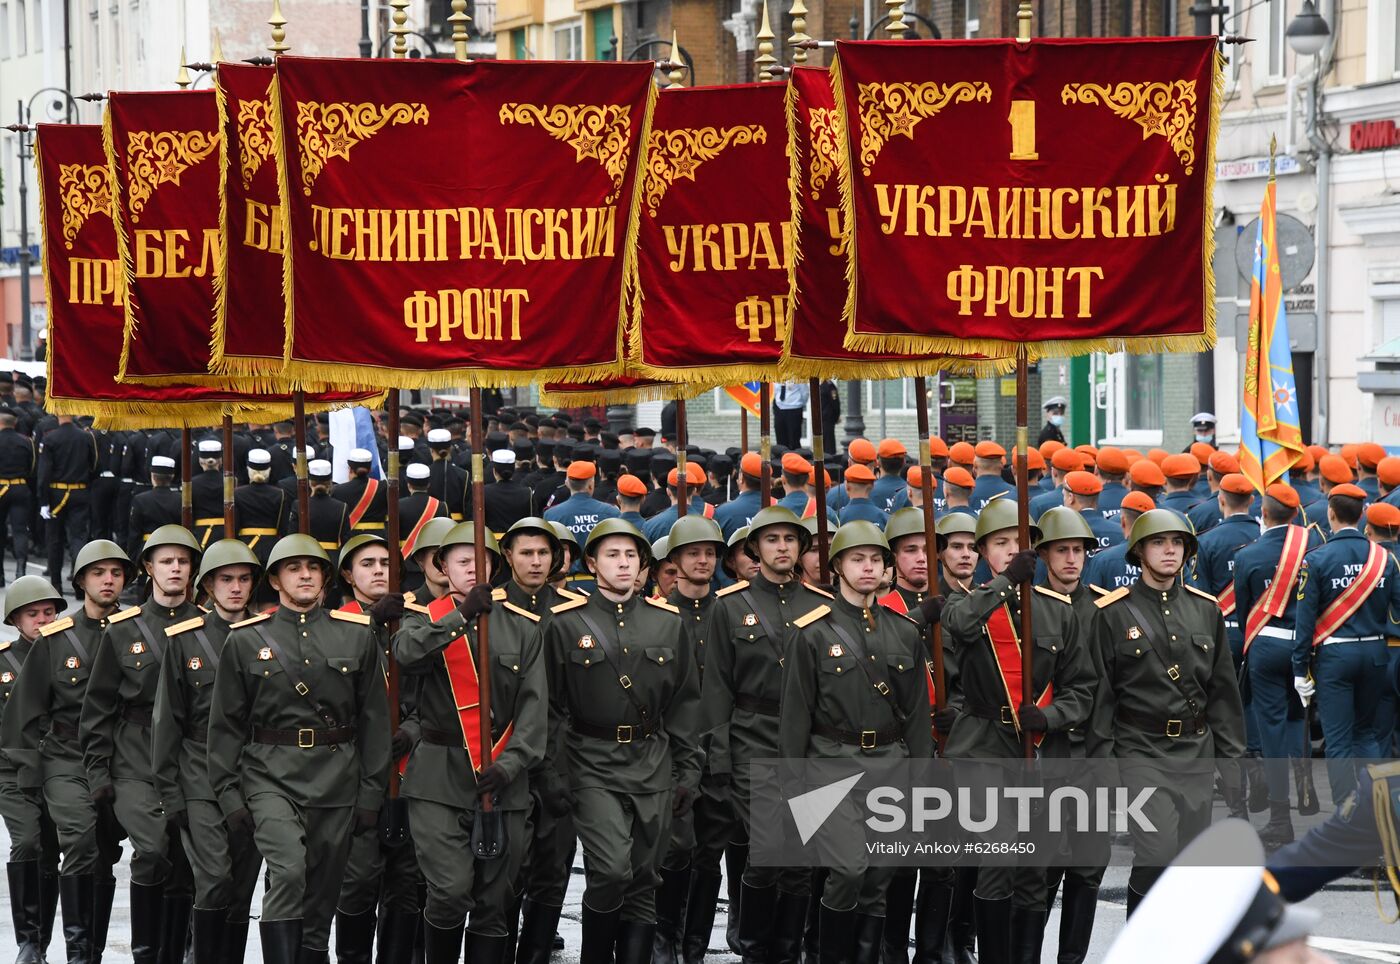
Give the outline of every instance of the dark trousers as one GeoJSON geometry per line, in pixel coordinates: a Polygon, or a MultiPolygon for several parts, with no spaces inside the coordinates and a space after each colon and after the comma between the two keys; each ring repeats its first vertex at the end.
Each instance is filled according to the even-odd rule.
{"type": "Polygon", "coordinates": [[[1327,766],[1333,800],[1342,800],[1356,788],[1356,761],[1380,757],[1381,744],[1375,729],[1376,709],[1388,681],[1384,674],[1388,661],[1388,651],[1384,639],[1362,642],[1323,643],[1315,652],[1313,667],[1316,684],[1316,699],[1326,746],[1327,766]]]}
{"type": "Polygon", "coordinates": [[[0,555],[3,555],[3,545],[9,546],[17,562],[16,578],[25,574],[19,566],[28,558],[30,539],[30,519],[33,511],[31,491],[27,485],[7,485],[0,488],[0,519],[3,523],[6,541],[0,548],[0,555]]]}
{"type": "Polygon", "coordinates": [[[91,503],[89,534],[89,539],[112,539],[115,531],[117,502],[121,486],[120,480],[114,477],[100,477],[93,480],[90,487],[91,503]]]}
{"type": "Polygon", "coordinates": [[[800,408],[796,409],[780,409],[775,406],[773,411],[774,417],[774,429],[777,443],[789,449],[796,449],[801,447],[804,421],[804,410],[800,408]]]}
{"type": "Polygon", "coordinates": [[[1292,691],[1292,642],[1283,639],[1261,635],[1252,644],[1248,659],[1248,670],[1264,763],[1269,799],[1275,802],[1289,801],[1290,758],[1303,758],[1306,738],[1304,719],[1289,719],[1289,697],[1292,691]]]}
{"type": "Polygon", "coordinates": [[[85,489],[70,490],[53,490],[50,497],[50,517],[46,526],[48,560],[48,576],[51,582],[61,586],[65,552],[74,558],[88,540],[90,499],[90,492],[85,489]]]}

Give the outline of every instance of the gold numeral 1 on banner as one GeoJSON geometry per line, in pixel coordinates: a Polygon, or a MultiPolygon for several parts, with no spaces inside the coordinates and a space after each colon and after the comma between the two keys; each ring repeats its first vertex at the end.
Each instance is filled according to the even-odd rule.
{"type": "Polygon", "coordinates": [[[1012,130],[1012,149],[1009,158],[1014,161],[1029,160],[1037,160],[1036,137],[1035,102],[1031,100],[1017,100],[1012,102],[1009,120],[1012,130]]]}

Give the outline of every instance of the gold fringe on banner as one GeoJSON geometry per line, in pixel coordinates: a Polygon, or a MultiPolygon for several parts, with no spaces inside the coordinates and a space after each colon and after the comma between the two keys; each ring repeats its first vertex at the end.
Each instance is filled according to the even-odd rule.
{"type": "Polygon", "coordinates": [[[785,93],[785,117],[788,139],[789,174],[788,179],[792,244],[789,254],[789,297],[783,347],[780,355],[779,370],[783,370],[790,354],[793,328],[801,292],[797,280],[797,273],[802,256],[801,232],[803,223],[802,172],[803,157],[799,145],[799,116],[797,88],[793,76],[787,85],[785,93]]]}
{"type": "Polygon", "coordinates": [[[656,384],[625,388],[602,390],[582,389],[578,390],[548,391],[542,386],[540,392],[540,404],[549,407],[581,407],[630,404],[638,404],[653,401],[690,400],[722,386],[718,385],[678,384],[656,384]]]}
{"type": "Polygon", "coordinates": [[[129,243],[121,213],[121,196],[122,190],[116,156],[110,101],[104,109],[102,126],[103,140],[112,187],[112,206],[111,215],[117,240],[119,268],[126,292],[123,302],[124,307],[123,338],[115,380],[124,383],[130,354],[130,341],[136,329],[136,323],[131,309],[130,296],[131,285],[134,280],[134,267],[130,256],[129,243]]]}

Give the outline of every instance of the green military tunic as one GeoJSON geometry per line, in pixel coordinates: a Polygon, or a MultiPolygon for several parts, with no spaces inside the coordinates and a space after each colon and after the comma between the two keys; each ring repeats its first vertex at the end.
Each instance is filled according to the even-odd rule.
{"type": "Polygon", "coordinates": [[[303,920],[302,946],[318,950],[325,949],[349,847],[349,830],[354,810],[377,811],[383,802],[390,762],[389,714],[378,643],[366,616],[315,608],[303,613],[283,607],[232,626],[216,672],[210,717],[208,761],[210,780],[225,818],[246,808],[255,824],[254,840],[268,867],[261,920],[303,920]],[[307,688],[306,695],[298,693],[281,660],[263,638],[270,634],[307,688]]]}
{"type": "Polygon", "coordinates": [[[394,642],[395,655],[405,674],[419,678],[418,708],[422,737],[409,760],[400,794],[406,798],[419,863],[429,887],[425,918],[438,929],[455,928],[470,915],[470,930],[489,937],[507,934],[507,908],[525,856],[524,827],[531,804],[528,770],[544,758],[548,731],[545,670],[542,660],[541,617],[500,597],[488,620],[493,748],[491,763],[505,771],[510,782],[494,803],[506,816],[509,849],[504,859],[477,861],[470,858],[472,825],[478,805],[477,773],[484,764],[469,747],[479,746],[479,728],[464,734],[458,694],[454,690],[443,651],[465,637],[476,667],[477,623],[469,624],[455,604],[440,598],[428,607],[410,606],[417,618],[404,624],[394,642]]]}
{"type": "Polygon", "coordinates": [[[207,758],[208,731],[215,676],[230,625],[215,610],[167,627],[151,730],[155,786],[166,814],[185,812],[187,821],[180,834],[194,878],[194,907],[201,909],[227,908],[229,920],[246,921],[261,861],[253,847],[232,848],[209,776],[207,758]]]}
{"type": "Polygon", "coordinates": [[[152,598],[140,607],[131,607],[112,616],[93,656],[92,671],[80,720],[80,737],[90,785],[95,789],[111,784],[116,787],[115,816],[128,835],[132,848],[131,871],[133,883],[147,887],[165,883],[171,868],[166,820],[154,782],[151,749],[151,722],[166,641],[165,628],[202,614],[200,609],[187,601],[173,607],[161,606],[152,598]]]}
{"type": "MultiPolygon", "coordinates": [[[[5,753],[0,753],[0,816],[4,821],[10,843],[10,862],[37,860],[41,856],[40,819],[43,808],[41,795],[37,786],[21,786],[17,763],[5,753]]],[[[10,715],[11,701],[34,642],[21,636],[17,640],[0,643],[0,731],[3,727],[4,717],[10,715]]]]}
{"type": "Polygon", "coordinates": [[[574,817],[585,859],[585,904],[599,914],[621,909],[622,920],[654,921],[659,867],[667,845],[674,789],[678,785],[696,792],[702,763],[698,734],[699,687],[694,663],[677,610],[662,600],[630,598],[616,603],[600,593],[557,605],[545,640],[552,729],[567,728],[563,744],[575,803],[574,817]]]}

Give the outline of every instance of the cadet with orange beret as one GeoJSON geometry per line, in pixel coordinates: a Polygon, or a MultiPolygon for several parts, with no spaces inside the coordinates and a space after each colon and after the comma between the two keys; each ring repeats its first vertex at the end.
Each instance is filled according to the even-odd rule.
{"type": "Polygon", "coordinates": [[[970,470],[974,466],[975,456],[975,448],[970,442],[960,441],[950,446],[950,459],[952,463],[962,466],[970,470]]]}
{"type": "MultiPolygon", "coordinates": [[[[868,439],[858,438],[851,441],[847,446],[847,455],[851,466],[862,464],[874,474],[878,471],[878,456],[876,448],[868,439]]],[[[844,483],[829,490],[827,494],[827,507],[838,514],[850,497],[844,483]]]]}
{"type": "Polygon", "coordinates": [[[1139,577],[1140,569],[1136,564],[1128,562],[1126,556],[1126,540],[1136,519],[1145,512],[1155,508],[1155,502],[1142,491],[1130,491],[1123,499],[1120,505],[1120,513],[1117,520],[1123,540],[1116,544],[1100,551],[1090,559],[1086,566],[1083,579],[1088,585],[1107,591],[1129,586],[1139,577]]]}
{"type": "MultiPolygon", "coordinates": [[[[677,507],[679,495],[679,470],[673,467],[667,477],[667,490],[672,505],[648,520],[642,531],[650,543],[667,535],[679,516],[677,507]]],[[[697,461],[687,461],[686,470],[688,513],[710,518],[714,515],[715,507],[704,500],[700,493],[706,478],[705,473],[697,461]]]]}
{"type": "Polygon", "coordinates": [[[944,491],[945,505],[935,507],[941,512],[961,512],[975,517],[977,513],[970,507],[969,502],[974,482],[970,472],[960,466],[953,466],[946,471],[944,477],[944,491]]]}
{"type": "Polygon", "coordinates": [[[971,508],[978,511],[994,498],[1014,492],[1016,488],[1003,479],[1001,474],[1005,465],[1006,451],[1001,445],[993,441],[985,440],[976,444],[974,451],[974,473],[976,478],[970,501],[971,508]]]}
{"type": "Polygon", "coordinates": [[[1400,457],[1388,456],[1379,462],[1376,471],[1379,484],[1380,501],[1400,507],[1400,457]]]}
{"type": "Polygon", "coordinates": [[[1134,491],[1142,492],[1155,502],[1161,493],[1166,484],[1166,478],[1158,464],[1145,457],[1131,464],[1129,472],[1130,488],[1134,491]]]}
{"type": "Polygon", "coordinates": [[[1377,482],[1377,469],[1379,464],[1387,455],[1385,448],[1374,441],[1358,444],[1356,451],[1358,479],[1356,484],[1367,494],[1368,501],[1377,501],[1380,497],[1377,482]]]}
{"type": "Polygon", "coordinates": [[[1232,455],[1223,451],[1216,451],[1210,455],[1207,470],[1207,481],[1208,493],[1197,506],[1188,513],[1188,517],[1199,535],[1218,525],[1223,518],[1216,496],[1220,490],[1221,480],[1227,475],[1241,472],[1238,460],[1232,455]]]}
{"type": "MultiPolygon", "coordinates": [[[[620,509],[593,498],[596,469],[594,462],[571,461],[567,469],[565,483],[570,497],[546,511],[543,516],[547,521],[560,523],[573,534],[579,545],[583,545],[595,526],[606,519],[620,517],[620,509]]],[[[568,578],[569,585],[592,592],[594,582],[580,559],[576,561],[568,578]]]]}
{"type": "Polygon", "coordinates": [[[1201,473],[1202,465],[1195,456],[1188,454],[1168,455],[1161,463],[1161,470],[1166,479],[1166,490],[1164,495],[1156,500],[1159,508],[1171,509],[1185,515],[1201,500],[1194,490],[1197,480],[1201,473]]]}
{"type": "Polygon", "coordinates": [[[1100,448],[1095,460],[1095,470],[1104,484],[1099,500],[1099,508],[1106,518],[1116,523],[1122,499],[1129,492],[1123,480],[1131,468],[1127,454],[1122,449],[1112,446],[1105,446],[1100,448]]]}
{"type": "Polygon", "coordinates": [[[1119,526],[1105,517],[1098,507],[1104,483],[1098,476],[1086,471],[1070,472],[1066,477],[1064,487],[1064,505],[1079,513],[1088,525],[1094,536],[1096,543],[1092,554],[1122,542],[1124,537],[1119,526]]]}
{"type": "Polygon", "coordinates": [[[1327,511],[1328,498],[1332,489],[1339,485],[1352,483],[1353,478],[1352,471],[1343,458],[1336,455],[1327,454],[1319,459],[1318,464],[1320,475],[1320,497],[1311,503],[1303,506],[1303,524],[1316,527],[1324,538],[1329,537],[1331,532],[1327,511]]]}
{"type": "Polygon", "coordinates": [[[1038,494],[1033,494],[1029,506],[1030,518],[1037,519],[1046,511],[1053,507],[1063,505],[1063,486],[1065,477],[1071,472],[1083,470],[1084,463],[1082,455],[1073,449],[1061,448],[1050,457],[1050,474],[1051,484],[1045,492],[1038,494]]]}
{"type": "Polygon", "coordinates": [[[1313,453],[1314,447],[1310,446],[1301,453],[1298,460],[1290,469],[1287,483],[1297,494],[1301,505],[1305,505],[1321,497],[1321,493],[1315,481],[1316,475],[1316,459],[1313,453]]]}
{"type": "Polygon", "coordinates": [[[715,510],[714,520],[719,524],[727,540],[741,528],[747,526],[752,517],[761,509],[761,477],[762,459],[757,453],[749,452],[742,455],[739,465],[740,471],[739,476],[740,494],[715,510]]]}
{"type": "Polygon", "coordinates": [[[905,486],[903,477],[906,464],[907,451],[904,445],[896,439],[886,438],[881,441],[877,450],[879,458],[880,468],[879,476],[873,487],[870,497],[875,506],[886,513],[892,512],[905,505],[905,486]]]}
{"type": "Polygon", "coordinates": [[[883,531],[887,517],[871,500],[870,493],[875,481],[874,473],[867,466],[857,463],[848,468],[845,474],[848,497],[847,505],[841,510],[839,521],[842,525],[850,521],[861,520],[871,521],[883,531]]]}

